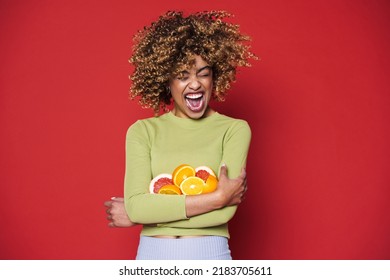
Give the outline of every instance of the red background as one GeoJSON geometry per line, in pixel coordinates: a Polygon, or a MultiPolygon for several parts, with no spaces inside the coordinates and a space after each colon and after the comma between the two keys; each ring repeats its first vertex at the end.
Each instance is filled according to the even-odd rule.
{"type": "Polygon", "coordinates": [[[389,187],[390,43],[389,1],[311,1],[231,1],[225,0],[177,1],[21,1],[0,1],[0,156],[0,223],[0,259],[132,259],[135,255],[140,228],[112,229],[107,227],[103,202],[113,196],[122,196],[124,169],[124,138],[128,126],[138,119],[152,116],[152,111],[143,109],[127,98],[131,68],[127,61],[130,55],[132,34],[168,10],[199,11],[209,9],[225,9],[236,15],[232,21],[240,24],[242,31],[253,36],[253,51],[262,58],[250,68],[242,69],[225,103],[214,105],[222,113],[248,120],[253,130],[253,138],[248,163],[248,196],[231,223],[231,248],[235,259],[390,259],[389,187]]]}

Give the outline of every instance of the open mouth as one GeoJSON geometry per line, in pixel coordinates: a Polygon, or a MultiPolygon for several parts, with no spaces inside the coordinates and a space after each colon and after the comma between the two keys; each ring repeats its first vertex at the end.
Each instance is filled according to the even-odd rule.
{"type": "Polygon", "coordinates": [[[189,109],[194,112],[198,112],[202,110],[204,105],[204,95],[203,91],[202,93],[198,92],[200,93],[189,93],[185,95],[186,104],[189,109]]]}

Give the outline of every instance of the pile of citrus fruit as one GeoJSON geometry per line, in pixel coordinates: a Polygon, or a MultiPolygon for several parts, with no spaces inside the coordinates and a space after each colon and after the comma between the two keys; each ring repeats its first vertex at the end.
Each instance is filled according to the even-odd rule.
{"type": "Polygon", "coordinates": [[[152,179],[149,188],[151,193],[157,194],[190,195],[195,195],[213,192],[217,188],[218,180],[215,174],[212,169],[206,166],[202,166],[195,168],[187,164],[182,164],[175,168],[172,174],[164,173],[159,175],[152,179]]]}

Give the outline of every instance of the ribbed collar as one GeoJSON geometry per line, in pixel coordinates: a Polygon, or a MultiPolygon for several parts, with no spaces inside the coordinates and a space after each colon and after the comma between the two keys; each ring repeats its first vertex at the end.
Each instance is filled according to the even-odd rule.
{"type": "Polygon", "coordinates": [[[188,129],[197,128],[201,127],[219,117],[221,115],[217,112],[214,113],[210,116],[203,118],[198,119],[184,118],[179,117],[175,116],[171,111],[162,116],[168,120],[171,121],[180,126],[184,127],[188,129]]]}

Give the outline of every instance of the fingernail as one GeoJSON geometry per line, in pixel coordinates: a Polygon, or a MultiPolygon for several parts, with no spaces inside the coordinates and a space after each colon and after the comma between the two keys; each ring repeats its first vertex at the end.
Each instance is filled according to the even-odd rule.
{"type": "Polygon", "coordinates": [[[115,197],[111,197],[111,200],[115,200],[117,198],[115,197]]]}
{"type": "Polygon", "coordinates": [[[222,163],[222,166],[226,167],[226,164],[224,163],[222,163]]]}

